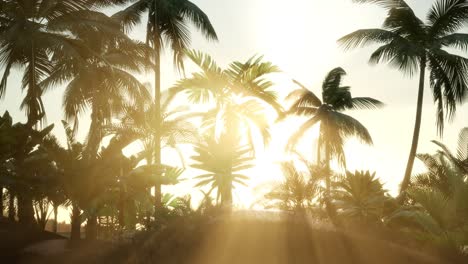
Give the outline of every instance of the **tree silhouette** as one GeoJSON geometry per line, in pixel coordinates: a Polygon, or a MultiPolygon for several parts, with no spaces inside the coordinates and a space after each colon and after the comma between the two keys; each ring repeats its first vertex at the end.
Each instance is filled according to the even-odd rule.
{"type": "MultiPolygon", "coordinates": [[[[191,2],[187,0],[177,0],[173,1],[165,0],[138,0],[125,9],[112,16],[121,22],[125,29],[129,30],[134,26],[140,23],[144,12],[148,12],[148,17],[146,29],[146,42],[153,47],[154,59],[155,87],[154,91],[155,101],[154,114],[157,120],[161,118],[160,103],[161,105],[161,66],[160,59],[164,44],[167,44],[173,52],[174,64],[179,69],[184,69],[183,59],[185,49],[190,45],[190,33],[188,29],[189,25],[193,25],[202,32],[205,38],[213,40],[217,40],[217,35],[207,15],[201,9],[191,2]]],[[[161,164],[161,152],[159,128],[156,128],[154,136],[155,140],[154,158],[156,166],[161,164]]],[[[156,192],[155,199],[155,209],[162,208],[161,199],[161,184],[156,180],[155,188],[156,192]]],[[[155,124],[159,124],[162,122],[158,121],[155,124]]]]}
{"type": "Polygon", "coordinates": [[[465,0],[437,0],[427,15],[427,23],[417,17],[412,9],[403,0],[354,0],[360,3],[374,3],[382,6],[389,11],[381,29],[364,29],[356,31],[340,39],[339,43],[347,49],[376,44],[383,44],[373,52],[370,58],[370,63],[374,64],[382,62],[387,62],[407,75],[411,76],[419,70],[419,83],[415,126],[407,165],[401,185],[400,196],[402,197],[409,184],[412,170],[417,151],[422,115],[424,84],[426,80],[426,69],[429,73],[429,80],[437,110],[436,116],[438,133],[443,134],[445,119],[451,119],[455,113],[457,104],[462,102],[466,95],[468,76],[468,60],[464,57],[447,52],[447,48],[463,51],[467,51],[468,35],[463,33],[456,33],[468,20],[468,7],[465,0]]]}

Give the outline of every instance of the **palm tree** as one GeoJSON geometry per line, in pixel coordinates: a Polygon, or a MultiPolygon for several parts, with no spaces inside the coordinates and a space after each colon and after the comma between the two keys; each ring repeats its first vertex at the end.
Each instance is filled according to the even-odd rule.
{"type": "Polygon", "coordinates": [[[7,173],[3,176],[8,183],[10,196],[13,192],[17,198],[18,210],[18,215],[19,221],[27,225],[32,225],[34,221],[33,196],[35,188],[40,177],[39,169],[36,165],[36,161],[42,159],[42,155],[35,150],[43,144],[44,138],[53,130],[53,125],[47,127],[42,130],[36,130],[33,128],[36,121],[28,122],[24,124],[20,123],[13,124],[7,111],[2,118],[2,123],[0,127],[0,135],[1,133],[0,144],[4,152],[0,163],[7,169],[7,173]]]}
{"type": "Polygon", "coordinates": [[[372,144],[372,140],[368,131],[359,121],[348,115],[342,113],[340,111],[356,109],[373,109],[384,105],[379,101],[369,97],[352,97],[348,86],[342,86],[342,79],[346,72],[341,68],[334,68],[326,77],[322,86],[322,100],[300,83],[295,81],[301,88],[292,92],[288,96],[289,99],[296,99],[286,114],[306,115],[310,117],[291,137],[288,143],[288,148],[293,148],[307,131],[316,124],[320,123],[320,130],[317,147],[317,165],[320,166],[323,159],[321,153],[325,152],[324,159],[327,173],[326,182],[326,198],[330,193],[330,162],[333,157],[337,158],[340,164],[344,166],[346,162],[343,148],[346,138],[352,136],[356,136],[365,143],[372,144]]]}
{"type": "Polygon", "coordinates": [[[108,31],[106,22],[102,23],[100,13],[89,10],[95,6],[104,6],[107,0],[65,0],[61,1],[49,0],[37,0],[25,1],[13,0],[11,1],[1,1],[0,6],[0,65],[4,66],[4,71],[0,83],[0,98],[5,95],[7,80],[13,67],[19,67],[24,69],[22,88],[27,90],[26,95],[20,107],[26,110],[28,118],[36,121],[45,117],[45,110],[42,100],[43,90],[39,84],[52,70],[53,62],[50,58],[58,48],[64,53],[70,56],[76,55],[79,48],[73,38],[73,34],[78,30],[98,30],[104,34],[108,31]]]}
{"type": "Polygon", "coordinates": [[[439,153],[449,160],[463,173],[468,174],[468,128],[463,128],[459,133],[458,141],[457,154],[453,154],[446,145],[436,140],[432,141],[435,144],[440,147],[439,153]]]}
{"type": "Polygon", "coordinates": [[[335,183],[335,190],[333,193],[334,203],[340,211],[340,215],[344,217],[348,220],[356,220],[362,223],[378,223],[382,220],[384,204],[387,199],[382,183],[375,177],[375,172],[371,174],[369,171],[357,171],[353,173],[347,171],[344,177],[335,183]]]}
{"type": "Polygon", "coordinates": [[[82,194],[85,188],[82,187],[83,183],[83,178],[85,173],[84,168],[84,163],[82,158],[84,146],[76,140],[75,133],[71,127],[66,121],[61,121],[65,131],[67,148],[64,148],[59,145],[51,144],[46,147],[52,158],[56,162],[58,167],[61,172],[61,177],[60,182],[63,187],[64,193],[69,200],[72,208],[71,219],[71,232],[70,237],[73,242],[75,242],[81,238],[81,232],[82,214],[80,206],[82,194]]]}
{"type": "Polygon", "coordinates": [[[152,63],[146,58],[147,48],[145,44],[131,40],[119,30],[119,25],[110,21],[107,26],[115,28],[112,34],[106,35],[101,32],[89,30],[84,30],[76,33],[77,41],[86,43],[87,47],[79,56],[67,57],[59,51],[53,59],[57,61],[51,71],[50,76],[40,83],[44,90],[64,83],[68,83],[65,89],[63,104],[66,120],[74,122],[75,130],[78,126],[78,117],[89,108],[91,112],[91,123],[86,144],[85,158],[95,158],[100,143],[105,134],[104,127],[110,124],[113,117],[122,112],[125,105],[137,102],[148,96],[146,88],[132,73],[140,73],[152,63]]]}
{"type": "Polygon", "coordinates": [[[467,242],[468,234],[467,230],[468,224],[466,220],[468,216],[468,208],[465,203],[468,198],[468,184],[466,180],[468,175],[459,168],[456,163],[452,161],[443,153],[438,152],[436,155],[422,154],[417,156],[426,166],[427,172],[413,176],[409,187],[407,191],[408,195],[407,203],[392,214],[387,220],[389,224],[399,226],[405,228],[418,239],[430,242],[438,246],[462,252],[467,242]]]}
{"type": "MultiPolygon", "coordinates": [[[[166,92],[162,93],[161,106],[161,115],[160,124],[156,123],[156,119],[154,115],[154,102],[148,97],[144,97],[134,104],[130,105],[125,105],[119,117],[119,121],[107,127],[108,132],[116,135],[126,141],[123,145],[128,145],[138,140],[142,142],[144,146],[144,155],[148,165],[154,165],[153,155],[154,149],[154,136],[156,129],[161,128],[159,132],[160,136],[161,148],[173,148],[181,155],[181,151],[177,148],[179,144],[194,144],[199,142],[199,135],[198,130],[191,121],[191,119],[202,115],[202,113],[190,112],[188,106],[177,106],[173,107],[173,100],[175,96],[171,89],[166,92]]],[[[179,155],[181,160],[184,164],[183,156],[179,155]]]]}
{"type": "Polygon", "coordinates": [[[298,212],[311,208],[315,199],[319,197],[322,188],[320,186],[321,178],[316,175],[312,175],[312,171],[302,172],[297,169],[293,162],[285,162],[281,164],[283,173],[285,176],[285,180],[276,186],[275,186],[273,190],[265,195],[266,199],[276,202],[273,206],[283,210],[292,210],[298,212]]]}
{"type": "Polygon", "coordinates": [[[374,64],[382,62],[387,62],[401,71],[410,76],[419,71],[419,84],[415,124],[411,148],[403,180],[401,184],[400,197],[402,197],[409,184],[412,170],[417,151],[422,115],[424,84],[426,80],[426,70],[429,71],[430,86],[433,93],[434,101],[437,106],[437,125],[438,133],[442,136],[445,119],[451,119],[455,113],[457,105],[463,101],[466,94],[468,78],[467,72],[468,68],[468,60],[464,57],[449,53],[445,48],[456,49],[466,52],[468,45],[468,34],[456,33],[468,20],[468,7],[465,0],[437,0],[427,15],[427,22],[423,21],[416,16],[411,8],[403,0],[354,0],[361,3],[375,3],[382,6],[388,10],[388,15],[384,22],[382,29],[364,29],[356,31],[338,40],[346,49],[350,49],[371,44],[383,44],[371,54],[370,63],[374,64]]]}
{"type": "MultiPolygon", "coordinates": [[[[157,120],[161,119],[160,102],[161,96],[161,74],[160,55],[163,49],[164,39],[174,54],[174,64],[180,69],[184,69],[183,59],[184,57],[184,50],[189,47],[190,39],[190,33],[188,29],[189,24],[193,24],[198,29],[202,32],[207,39],[217,40],[217,35],[207,15],[201,9],[191,2],[187,0],[178,0],[174,1],[168,0],[129,0],[125,2],[133,2],[130,6],[112,16],[122,22],[124,28],[131,29],[134,25],[139,24],[144,13],[148,12],[148,18],[146,30],[146,43],[152,45],[154,52],[155,94],[155,101],[154,114],[157,120]]],[[[155,129],[155,144],[154,157],[156,166],[161,164],[160,128],[155,129]]],[[[161,186],[156,180],[155,189],[155,208],[158,209],[162,207],[161,200],[161,186]]],[[[161,124],[158,120],[156,123],[161,124]]]]}
{"type": "Polygon", "coordinates": [[[196,103],[211,103],[216,106],[206,114],[203,121],[203,126],[209,130],[216,129],[222,131],[215,131],[216,136],[227,131],[234,139],[244,134],[248,135],[248,140],[252,143],[254,133],[259,132],[265,144],[270,140],[269,123],[266,114],[268,107],[274,110],[280,117],[283,113],[282,108],[277,101],[276,93],[271,89],[274,84],[266,79],[267,75],[279,72],[279,68],[271,63],[263,61],[262,57],[253,56],[244,62],[235,61],[231,63],[227,69],[223,69],[218,66],[212,57],[206,54],[192,50],[187,52],[187,56],[202,70],[189,77],[181,79],[173,88],[174,93],[185,93],[189,101],[196,103]]]}
{"type": "Polygon", "coordinates": [[[236,184],[247,186],[245,181],[249,178],[241,173],[245,170],[253,167],[252,162],[254,158],[249,155],[252,149],[248,146],[239,146],[239,139],[234,139],[225,133],[221,134],[218,139],[212,132],[211,135],[205,137],[205,141],[195,146],[196,155],[191,157],[196,163],[191,165],[191,167],[202,170],[208,173],[200,175],[194,178],[199,180],[195,187],[200,187],[209,186],[209,190],[207,196],[209,196],[214,189],[217,189],[217,201],[223,206],[230,208],[233,201],[233,190],[236,184]]]}

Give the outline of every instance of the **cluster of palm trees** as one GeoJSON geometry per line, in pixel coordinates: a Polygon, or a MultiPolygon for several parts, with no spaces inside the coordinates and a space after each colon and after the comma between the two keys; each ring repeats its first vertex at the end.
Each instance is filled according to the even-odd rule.
{"type": "MultiPolygon", "coordinates": [[[[162,149],[189,146],[194,150],[191,167],[205,172],[194,176],[205,197],[201,204],[206,208],[214,203],[229,208],[233,205],[233,190],[237,184],[246,185],[246,170],[254,166],[258,137],[266,146],[271,138],[269,112],[275,112],[279,122],[290,115],[307,116],[308,120],[290,137],[287,149],[292,153],[310,128],[319,126],[316,165],[304,160],[306,171],[299,170],[294,162],[284,164],[285,181],[267,196],[279,208],[300,211],[323,203],[329,216],[336,225],[344,218],[367,222],[393,222],[401,216],[421,217],[422,213],[432,217],[430,208],[414,208],[434,199],[423,195],[440,195],[450,207],[441,210],[458,210],[466,182],[466,156],[455,157],[442,145],[443,152],[438,159],[420,156],[432,173],[411,181],[411,172],[416,155],[421,121],[424,86],[428,74],[437,110],[437,129],[442,134],[446,119],[452,118],[458,105],[465,100],[468,82],[468,60],[460,55],[449,53],[446,48],[465,52],[468,45],[468,35],[458,32],[468,20],[468,2],[461,0],[436,0],[424,23],[403,0],[354,0],[360,3],[376,3],[389,11],[381,29],[365,29],[354,32],[340,39],[339,43],[346,49],[377,43],[382,45],[371,54],[370,63],[388,62],[409,76],[419,72],[420,77],[415,128],[408,163],[396,209],[390,214],[383,209],[391,200],[374,174],[367,172],[346,173],[341,177],[332,172],[330,164],[334,158],[345,170],[346,160],[343,148],[347,138],[356,137],[366,144],[372,144],[372,138],[365,125],[343,112],[347,110],[380,108],[384,103],[369,97],[353,97],[349,86],[343,86],[344,68],[335,68],[324,78],[321,97],[295,80],[299,88],[288,95],[293,104],[283,107],[268,76],[281,70],[257,55],[244,62],[234,61],[223,70],[210,55],[190,49],[190,26],[196,26],[207,40],[217,40],[217,35],[207,15],[194,4],[186,0],[5,0],[0,3],[0,63],[4,72],[0,84],[0,96],[5,96],[9,75],[13,69],[23,72],[22,88],[26,95],[21,105],[29,118],[26,124],[14,124],[7,111],[0,120],[0,176],[1,214],[6,209],[8,217],[27,224],[45,226],[51,209],[57,219],[57,208],[62,205],[71,208],[72,238],[79,238],[82,221],[87,223],[86,233],[89,238],[96,238],[98,226],[103,226],[134,229],[137,224],[149,227],[170,209],[183,213],[192,212],[189,200],[162,194],[162,185],[177,184],[184,169],[162,164],[162,149]],[[46,127],[46,110],[41,96],[53,88],[64,88],[63,103],[66,138],[65,148],[51,133],[53,126],[46,127]],[[188,59],[200,69],[181,79],[168,89],[161,90],[161,52],[167,46],[173,54],[175,68],[184,73],[184,60],[188,59]],[[81,120],[86,113],[91,121],[86,142],[79,143],[75,136],[81,120]],[[142,42],[129,38],[128,33],[139,23],[146,23],[146,41],[142,42]],[[154,72],[154,93],[136,77],[149,71],[154,72]],[[123,155],[122,150],[135,142],[141,143],[142,147],[130,157],[123,155]],[[102,13],[103,7],[125,6],[111,17],[102,13]],[[202,105],[209,110],[197,112],[186,103],[202,105]],[[441,189],[433,194],[423,193],[431,188],[441,189]],[[448,175],[456,174],[457,184],[448,175]],[[110,137],[110,144],[103,143],[110,137]]],[[[445,223],[439,223],[440,230],[459,231],[445,223]]]]}

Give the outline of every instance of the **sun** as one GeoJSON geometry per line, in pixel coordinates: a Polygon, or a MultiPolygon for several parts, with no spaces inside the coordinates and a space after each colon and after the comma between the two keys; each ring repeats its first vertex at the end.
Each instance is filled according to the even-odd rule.
{"type": "MultiPolygon", "coordinates": [[[[294,153],[286,150],[287,143],[292,134],[302,125],[305,118],[291,117],[280,122],[274,123],[271,127],[271,140],[268,145],[256,150],[255,155],[255,167],[245,173],[250,176],[249,187],[238,187],[235,195],[239,202],[236,206],[250,208],[255,208],[266,193],[270,190],[272,186],[282,181],[284,176],[281,170],[281,163],[297,159],[300,152],[306,160],[314,161],[316,150],[316,143],[319,133],[319,127],[315,126],[308,130],[297,146],[298,153],[294,153]]],[[[261,145],[258,138],[254,145],[261,145]]]]}

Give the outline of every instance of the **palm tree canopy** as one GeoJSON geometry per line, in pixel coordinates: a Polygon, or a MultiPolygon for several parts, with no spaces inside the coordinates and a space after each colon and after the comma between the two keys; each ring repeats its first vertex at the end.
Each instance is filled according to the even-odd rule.
{"type": "Polygon", "coordinates": [[[335,203],[340,210],[340,213],[344,216],[356,218],[361,221],[367,221],[369,220],[380,221],[383,211],[383,204],[387,199],[385,196],[385,191],[381,182],[374,176],[377,174],[366,171],[355,171],[354,173],[347,171],[345,175],[338,181],[334,184],[336,189],[333,194],[335,203]]]}
{"type": "MultiPolygon", "coordinates": [[[[126,30],[130,30],[136,25],[140,23],[144,14],[148,15],[146,38],[147,43],[159,48],[163,46],[164,40],[173,52],[174,64],[180,69],[184,70],[184,65],[183,60],[185,55],[184,51],[189,47],[190,41],[189,23],[193,25],[205,35],[206,39],[217,40],[217,35],[208,17],[198,6],[187,0],[127,0],[126,3],[132,3],[129,7],[113,15],[114,18],[118,19],[126,30]],[[155,23],[155,17],[157,17],[157,23],[155,23]],[[157,43],[153,43],[156,39],[157,43]]],[[[155,52],[160,52],[160,49],[155,52]]]]}
{"type": "Polygon", "coordinates": [[[4,96],[9,74],[14,67],[24,68],[22,88],[27,90],[26,96],[22,103],[21,108],[25,108],[29,118],[38,120],[44,117],[45,110],[41,97],[44,91],[38,84],[51,73],[53,64],[49,57],[59,50],[70,56],[77,56],[77,48],[73,36],[76,32],[86,30],[90,32],[94,30],[106,34],[110,31],[106,22],[102,20],[102,14],[91,10],[95,5],[104,5],[106,1],[98,0],[66,0],[62,1],[48,0],[38,0],[24,1],[13,0],[0,2],[0,65],[4,65],[4,70],[0,85],[0,97],[4,96]]]}
{"type": "Polygon", "coordinates": [[[351,49],[376,44],[382,45],[371,54],[370,63],[386,62],[411,76],[418,70],[421,64],[429,69],[430,83],[433,93],[433,97],[437,107],[437,125],[439,134],[443,133],[445,119],[451,119],[456,111],[457,104],[465,100],[468,83],[468,61],[465,57],[450,53],[446,49],[452,49],[463,52],[468,50],[468,34],[462,33],[457,33],[465,24],[468,18],[468,6],[465,0],[436,0],[426,18],[426,23],[417,17],[405,1],[395,0],[354,0],[360,3],[375,3],[381,5],[389,11],[381,29],[364,29],[356,31],[341,38],[338,42],[346,49],[351,49]]]}
{"type": "Polygon", "coordinates": [[[269,62],[265,62],[262,57],[253,56],[244,62],[236,61],[230,64],[226,70],[219,67],[211,56],[197,51],[187,51],[187,55],[202,71],[193,73],[192,76],[184,78],[177,82],[173,89],[174,93],[185,93],[189,101],[197,103],[215,103],[214,109],[208,112],[204,120],[204,124],[209,130],[212,127],[219,127],[234,134],[239,135],[244,133],[248,134],[250,142],[253,142],[252,134],[256,130],[260,132],[265,144],[270,140],[270,134],[266,112],[270,106],[278,115],[282,115],[283,111],[281,106],[277,101],[277,94],[271,89],[273,84],[266,79],[267,75],[278,72],[279,68],[269,62]]]}
{"type": "Polygon", "coordinates": [[[352,97],[349,86],[342,86],[342,80],[346,73],[342,68],[336,68],[328,73],[322,85],[322,100],[303,85],[296,81],[293,81],[300,86],[300,89],[293,91],[288,95],[288,99],[295,99],[287,114],[304,115],[310,117],[291,137],[288,144],[288,148],[292,148],[306,132],[313,126],[320,123],[320,130],[321,144],[327,147],[330,155],[338,158],[341,164],[345,164],[343,147],[346,137],[355,136],[368,144],[372,144],[372,139],[368,131],[360,122],[348,115],[341,113],[341,111],[359,109],[375,109],[384,105],[383,103],[375,99],[368,97],[352,97]]]}
{"type": "Polygon", "coordinates": [[[285,177],[284,181],[279,184],[270,192],[265,195],[265,199],[276,201],[277,203],[273,205],[279,207],[279,209],[288,210],[300,210],[309,208],[313,205],[314,199],[317,199],[321,191],[320,180],[322,179],[316,175],[312,174],[312,170],[305,172],[299,171],[296,167],[293,162],[286,162],[281,164],[282,170],[285,177]]]}
{"type": "Polygon", "coordinates": [[[196,187],[210,186],[209,194],[215,189],[217,189],[217,200],[223,204],[232,202],[232,192],[236,185],[240,185],[247,186],[248,177],[242,173],[248,169],[253,167],[252,161],[255,159],[249,154],[253,150],[248,146],[239,146],[239,141],[234,139],[226,134],[222,134],[218,139],[213,135],[204,139],[206,140],[195,146],[196,155],[192,156],[192,160],[196,162],[191,167],[207,172],[194,178],[198,180],[196,187]]]}

